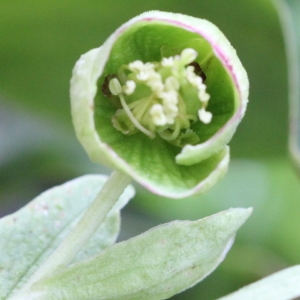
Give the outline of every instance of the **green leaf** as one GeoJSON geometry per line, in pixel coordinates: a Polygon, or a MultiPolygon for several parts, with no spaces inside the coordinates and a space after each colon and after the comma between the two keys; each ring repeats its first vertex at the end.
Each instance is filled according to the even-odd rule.
{"type": "MultiPolygon", "coordinates": [[[[0,220],[0,299],[5,299],[14,292],[22,287],[27,280],[60,243],[78,220],[83,212],[92,201],[103,185],[107,177],[100,175],[88,175],[70,181],[60,186],[51,189],[43,193],[23,208],[15,213],[5,217],[0,220]]],[[[105,221],[86,245],[78,254],[74,261],[79,261],[92,255],[97,254],[102,250],[115,242],[120,228],[120,220],[119,209],[127,203],[129,199],[133,197],[134,192],[132,187],[128,187],[113,210],[108,216],[105,221]]]]}
{"type": "Polygon", "coordinates": [[[281,300],[285,300],[294,299],[300,296],[300,265],[298,265],[281,271],[271,275],[265,278],[247,286],[243,288],[236,292],[224,297],[223,297],[218,300],[241,300],[239,299],[248,300],[262,300],[266,299],[281,300]]]}
{"type": "Polygon", "coordinates": [[[224,258],[231,246],[236,232],[249,216],[253,210],[238,208],[228,210],[197,221],[175,221],[155,228],[127,241],[112,246],[93,259],[85,261],[69,267],[33,285],[29,299],[65,299],[79,300],[98,299],[138,300],[143,299],[153,300],[165,299],[194,285],[212,272],[224,258]]]}

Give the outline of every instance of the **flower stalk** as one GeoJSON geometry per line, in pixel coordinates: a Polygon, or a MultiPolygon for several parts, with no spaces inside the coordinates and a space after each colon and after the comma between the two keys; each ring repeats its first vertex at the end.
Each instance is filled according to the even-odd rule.
{"type": "Polygon", "coordinates": [[[90,206],[85,212],[73,229],[66,238],[60,245],[30,279],[26,284],[11,300],[24,299],[25,295],[30,293],[30,287],[36,282],[46,277],[51,274],[68,266],[102,223],[117,201],[131,181],[131,177],[124,173],[120,172],[114,171],[108,179],[90,206]]]}

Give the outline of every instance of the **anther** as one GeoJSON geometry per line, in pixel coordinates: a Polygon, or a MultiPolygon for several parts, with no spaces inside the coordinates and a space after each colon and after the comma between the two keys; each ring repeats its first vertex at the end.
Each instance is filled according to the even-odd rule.
{"type": "Polygon", "coordinates": [[[123,88],[125,94],[130,95],[134,92],[136,87],[136,83],[132,80],[128,80],[127,82],[126,80],[125,86],[123,88]]]}
{"type": "Polygon", "coordinates": [[[122,92],[122,88],[120,83],[118,79],[116,78],[114,78],[110,80],[109,85],[109,89],[113,95],[118,95],[122,92]]]}
{"type": "Polygon", "coordinates": [[[207,124],[211,122],[212,118],[212,113],[207,111],[203,108],[199,110],[198,113],[199,119],[205,124],[207,124]]]}
{"type": "Polygon", "coordinates": [[[154,124],[158,126],[162,126],[166,125],[167,121],[167,119],[165,115],[163,110],[163,106],[160,104],[154,104],[151,108],[149,112],[151,117],[154,124]]]}
{"type": "Polygon", "coordinates": [[[181,53],[181,61],[186,65],[194,61],[198,55],[198,54],[194,49],[190,48],[188,48],[184,49],[181,53]]]}

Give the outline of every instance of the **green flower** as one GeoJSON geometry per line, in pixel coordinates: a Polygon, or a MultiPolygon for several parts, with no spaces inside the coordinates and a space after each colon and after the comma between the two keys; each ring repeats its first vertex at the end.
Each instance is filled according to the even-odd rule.
{"type": "Polygon", "coordinates": [[[229,161],[229,147],[227,146],[245,112],[248,96],[249,85],[247,75],[233,48],[219,29],[208,21],[178,14],[152,11],[133,18],[118,29],[100,48],[94,49],[81,56],[74,68],[71,83],[71,99],[73,120],[77,136],[92,160],[125,172],[154,193],[173,198],[180,198],[207,191],[225,174],[229,161]]]}

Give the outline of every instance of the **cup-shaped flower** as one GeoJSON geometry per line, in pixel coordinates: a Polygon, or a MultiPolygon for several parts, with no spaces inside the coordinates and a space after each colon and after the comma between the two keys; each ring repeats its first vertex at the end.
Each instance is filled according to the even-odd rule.
{"type": "Polygon", "coordinates": [[[245,112],[248,96],[249,83],[246,72],[229,42],[216,26],[207,21],[179,14],[152,11],[133,18],[114,32],[100,48],[94,49],[81,56],[74,68],[71,83],[71,101],[73,121],[77,136],[92,160],[127,173],[152,192],[172,198],[180,198],[207,191],[223,176],[227,169],[229,161],[229,142],[245,112]]]}

